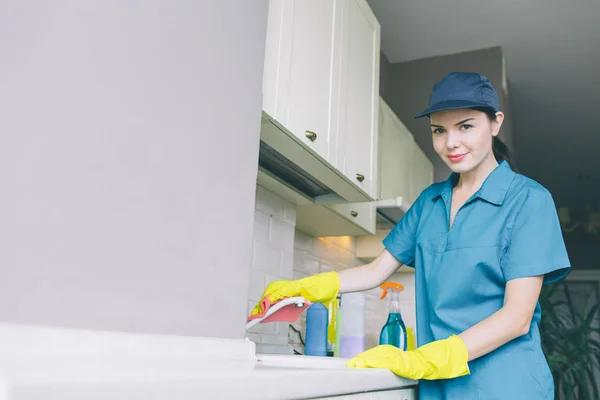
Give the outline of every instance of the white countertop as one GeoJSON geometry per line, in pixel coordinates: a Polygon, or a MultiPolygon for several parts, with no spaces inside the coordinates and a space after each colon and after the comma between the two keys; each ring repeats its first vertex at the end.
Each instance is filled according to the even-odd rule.
{"type": "Polygon", "coordinates": [[[130,400],[262,399],[294,399],[322,397],[369,391],[394,389],[412,386],[417,382],[399,378],[387,370],[367,369],[346,369],[345,359],[291,355],[256,355],[253,342],[240,339],[227,339],[105,332],[0,324],[0,400],[130,400]]]}
{"type": "MultiPolygon", "coordinates": [[[[222,365],[207,369],[192,367],[188,369],[165,369],[157,366],[158,360],[149,359],[144,362],[126,363],[121,367],[127,367],[127,371],[108,372],[109,367],[116,368],[105,363],[82,364],[79,373],[69,375],[51,374],[31,380],[22,378],[12,379],[5,393],[0,392],[0,399],[23,400],[59,399],[64,400],[134,400],[148,399],[181,400],[215,399],[224,400],[272,400],[316,398],[372,391],[396,389],[414,386],[417,382],[399,378],[387,370],[338,368],[343,359],[314,360],[301,356],[259,356],[255,367],[229,366],[222,365]],[[93,371],[103,371],[96,375],[93,371]]],[[[60,370],[65,366],[55,365],[60,370]]],[[[22,366],[31,369],[32,365],[22,366]]]]}
{"type": "Polygon", "coordinates": [[[266,378],[271,382],[257,398],[268,399],[286,399],[320,397],[379,390],[385,390],[403,388],[417,385],[418,382],[398,377],[389,371],[380,369],[347,369],[345,365],[346,359],[327,357],[318,357],[291,355],[263,355],[259,354],[254,372],[257,379],[261,381],[266,378]],[[290,386],[294,388],[293,395],[290,390],[290,386]]]}

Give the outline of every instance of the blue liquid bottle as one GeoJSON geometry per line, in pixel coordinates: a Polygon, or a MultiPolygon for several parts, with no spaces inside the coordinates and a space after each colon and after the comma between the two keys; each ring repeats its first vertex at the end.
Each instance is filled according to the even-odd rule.
{"type": "Polygon", "coordinates": [[[316,356],[327,356],[328,344],[328,308],[321,303],[313,303],[307,310],[306,323],[305,355],[316,356]]]}
{"type": "Polygon", "coordinates": [[[399,293],[404,289],[402,285],[392,282],[386,282],[380,286],[383,291],[381,299],[385,298],[388,293],[390,295],[389,312],[388,319],[381,331],[379,343],[381,345],[386,344],[394,346],[406,351],[407,349],[407,337],[406,328],[401,316],[400,309],[399,293]]]}

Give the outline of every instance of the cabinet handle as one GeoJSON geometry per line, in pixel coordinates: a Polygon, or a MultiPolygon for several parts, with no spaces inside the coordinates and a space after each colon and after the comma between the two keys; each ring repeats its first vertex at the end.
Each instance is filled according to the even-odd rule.
{"type": "Polygon", "coordinates": [[[351,211],[351,213],[350,213],[352,217],[357,217],[358,215],[359,214],[355,211],[351,211]]]}
{"type": "Polygon", "coordinates": [[[308,130],[305,132],[305,136],[310,140],[313,142],[317,139],[317,134],[315,132],[309,131],[308,130]]]}
{"type": "Polygon", "coordinates": [[[357,173],[356,175],[356,179],[360,182],[363,182],[365,178],[365,176],[361,174],[357,173]]]}

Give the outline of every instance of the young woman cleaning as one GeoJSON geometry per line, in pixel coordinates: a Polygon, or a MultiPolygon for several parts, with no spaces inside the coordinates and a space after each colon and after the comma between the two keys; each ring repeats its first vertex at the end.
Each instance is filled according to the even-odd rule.
{"type": "MultiPolygon", "coordinates": [[[[398,375],[420,381],[420,400],[463,399],[554,399],[553,380],[541,347],[538,326],[541,314],[538,298],[543,284],[559,280],[568,273],[570,266],[552,196],[546,189],[536,182],[511,170],[507,147],[497,137],[504,118],[499,105],[498,94],[488,79],[478,73],[452,72],[433,86],[428,108],[416,117],[429,117],[434,149],[452,171],[448,180],[434,184],[424,190],[402,219],[383,241],[385,249],[372,263],[338,272],[331,272],[291,281],[276,281],[267,286],[263,295],[273,302],[283,298],[301,295],[313,302],[330,302],[339,293],[367,290],[378,286],[402,265],[415,267],[417,333],[419,348],[406,352],[389,345],[377,346],[349,360],[347,366],[354,368],[386,368],[398,375]]],[[[259,304],[251,314],[262,312],[259,304]]]]}

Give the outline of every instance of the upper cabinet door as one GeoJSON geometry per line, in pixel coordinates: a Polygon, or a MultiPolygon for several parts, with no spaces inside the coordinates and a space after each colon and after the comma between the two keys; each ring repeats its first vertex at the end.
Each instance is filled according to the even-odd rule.
{"type": "Polygon", "coordinates": [[[337,83],[339,98],[339,122],[337,139],[338,155],[337,168],[373,198],[377,197],[377,158],[380,48],[380,25],[365,0],[348,0],[343,2],[343,8],[341,46],[341,60],[339,79],[337,83]]]}
{"type": "Polygon", "coordinates": [[[433,183],[434,168],[432,163],[418,145],[415,143],[414,149],[412,166],[411,177],[411,197],[410,201],[411,203],[415,201],[423,190],[433,183]]]}
{"type": "Polygon", "coordinates": [[[413,158],[416,144],[411,133],[384,101],[380,98],[379,141],[379,163],[380,167],[379,172],[379,198],[383,200],[388,200],[401,197],[408,202],[412,202],[412,170],[413,158]]]}
{"type": "Polygon", "coordinates": [[[341,1],[310,0],[270,0],[263,85],[263,109],[326,160],[332,162],[332,136],[337,129],[333,112],[334,103],[332,86],[336,31],[340,32],[341,28],[337,19],[341,14],[341,1]]]}

